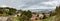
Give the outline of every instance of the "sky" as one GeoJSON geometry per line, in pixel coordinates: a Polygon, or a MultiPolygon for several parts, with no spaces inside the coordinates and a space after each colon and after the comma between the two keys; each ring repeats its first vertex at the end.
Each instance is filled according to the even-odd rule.
{"type": "Polygon", "coordinates": [[[55,9],[58,4],[59,6],[60,0],[0,0],[0,7],[7,7],[5,6],[18,9],[26,10],[37,9],[55,9]]]}

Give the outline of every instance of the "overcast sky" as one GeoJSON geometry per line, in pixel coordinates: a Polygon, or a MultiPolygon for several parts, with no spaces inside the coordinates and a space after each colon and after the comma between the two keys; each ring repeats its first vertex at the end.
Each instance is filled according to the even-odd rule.
{"type": "Polygon", "coordinates": [[[26,10],[35,9],[55,9],[55,8],[58,4],[59,6],[60,0],[0,0],[0,6],[8,6],[13,8],[26,10]]]}

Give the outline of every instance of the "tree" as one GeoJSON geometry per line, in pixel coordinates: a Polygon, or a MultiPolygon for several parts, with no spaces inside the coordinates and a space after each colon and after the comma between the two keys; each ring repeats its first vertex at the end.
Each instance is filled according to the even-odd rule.
{"type": "Polygon", "coordinates": [[[27,19],[28,17],[24,15],[23,14],[20,18],[20,21],[27,21],[27,19]]]}
{"type": "Polygon", "coordinates": [[[12,8],[9,8],[9,10],[8,14],[11,15],[12,15],[16,13],[16,9],[12,8]]]}
{"type": "Polygon", "coordinates": [[[50,11],[50,16],[55,16],[56,14],[56,12],[54,12],[50,11]]]}
{"type": "Polygon", "coordinates": [[[4,8],[0,7],[0,14],[3,14],[3,9],[4,8]]]}
{"type": "Polygon", "coordinates": [[[33,17],[32,16],[32,13],[29,9],[27,12],[28,19],[29,18],[33,17]]]}
{"type": "Polygon", "coordinates": [[[30,21],[28,20],[32,17],[32,13],[29,9],[28,11],[23,11],[21,15],[21,16],[23,19],[24,17],[22,17],[22,16],[24,16],[28,17],[27,18],[23,20],[27,20],[30,21]]]}
{"type": "Polygon", "coordinates": [[[43,19],[46,19],[46,17],[45,13],[41,13],[44,15],[43,19]]]}
{"type": "Polygon", "coordinates": [[[16,12],[18,13],[22,13],[23,11],[21,9],[16,12]]]}
{"type": "Polygon", "coordinates": [[[57,6],[55,10],[55,13],[56,13],[56,18],[57,20],[56,21],[60,21],[60,6],[57,6]],[[58,18],[58,19],[57,19],[58,18]]]}
{"type": "Polygon", "coordinates": [[[60,6],[59,6],[57,7],[56,7],[55,11],[59,16],[60,14],[60,6]]]}

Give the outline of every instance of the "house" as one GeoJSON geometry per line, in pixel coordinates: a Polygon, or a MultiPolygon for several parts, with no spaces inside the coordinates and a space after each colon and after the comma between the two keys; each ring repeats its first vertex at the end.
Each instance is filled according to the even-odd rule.
{"type": "Polygon", "coordinates": [[[45,16],[41,13],[37,13],[38,18],[43,18],[45,16]]]}
{"type": "Polygon", "coordinates": [[[16,11],[16,14],[13,16],[16,17],[21,15],[21,12],[16,11]]]}
{"type": "Polygon", "coordinates": [[[44,16],[41,12],[37,12],[32,14],[32,18],[30,19],[37,19],[35,18],[39,19],[43,19],[45,17],[43,16],[49,17],[50,15],[51,14],[47,11],[48,12],[44,12],[44,16]]]}
{"type": "Polygon", "coordinates": [[[50,13],[49,12],[45,12],[45,16],[48,17],[50,16],[50,13]]]}
{"type": "Polygon", "coordinates": [[[20,16],[22,14],[20,13],[16,14],[15,13],[14,17],[20,16]]]}
{"type": "Polygon", "coordinates": [[[41,13],[34,13],[36,14],[32,14],[32,18],[30,19],[36,19],[34,20],[39,19],[41,18],[41,19],[45,16],[41,13]]]}

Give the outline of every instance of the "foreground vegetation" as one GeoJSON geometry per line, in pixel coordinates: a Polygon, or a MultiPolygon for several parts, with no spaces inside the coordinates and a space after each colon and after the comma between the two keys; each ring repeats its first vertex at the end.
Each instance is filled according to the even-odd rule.
{"type": "Polygon", "coordinates": [[[51,16],[45,19],[42,20],[45,21],[60,21],[60,6],[57,6],[55,10],[54,11],[53,13],[51,10],[50,14],[51,12],[51,16]]]}
{"type": "MultiPolygon", "coordinates": [[[[21,13],[21,15],[16,17],[14,17],[8,18],[12,21],[31,21],[30,18],[32,17],[32,13],[29,9],[28,11],[17,10],[13,8],[6,7],[4,8],[0,8],[0,16],[11,16],[16,14],[21,13]],[[6,11],[6,9],[7,9],[7,10],[6,11]],[[17,13],[17,11],[18,11],[18,12],[17,13]]],[[[42,21],[60,21],[60,6],[57,6],[55,10],[50,12],[50,16],[47,18],[43,17],[46,19],[41,19],[42,21]]],[[[40,20],[40,19],[39,19],[39,20],[40,20]]]]}

